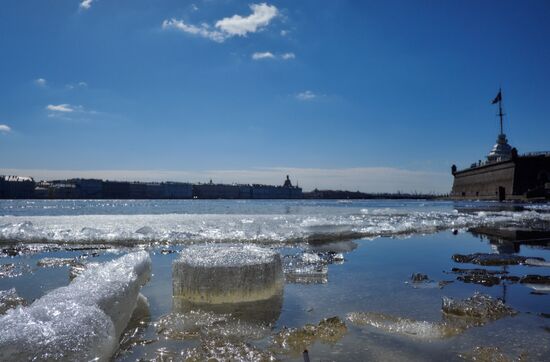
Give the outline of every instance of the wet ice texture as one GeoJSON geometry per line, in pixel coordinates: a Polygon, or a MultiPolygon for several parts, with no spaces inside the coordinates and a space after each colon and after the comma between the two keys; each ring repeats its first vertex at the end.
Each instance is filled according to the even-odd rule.
{"type": "Polygon", "coordinates": [[[308,324],[301,328],[283,328],[274,338],[273,345],[283,353],[299,354],[317,341],[327,344],[333,344],[338,342],[347,332],[347,328],[344,322],[337,316],[321,320],[318,325],[308,324]]]}
{"type": "Polygon", "coordinates": [[[205,303],[212,304],[249,302],[268,299],[282,292],[283,284],[283,276],[280,255],[272,250],[251,245],[241,245],[216,244],[212,245],[204,245],[192,246],[184,250],[180,258],[173,262],[173,296],[194,303],[205,303]]]}
{"type": "Polygon", "coordinates": [[[16,307],[20,305],[26,305],[26,301],[21,297],[16,292],[15,288],[5,290],[0,290],[0,315],[5,313],[8,310],[16,307]]]}
{"type": "Polygon", "coordinates": [[[443,297],[442,302],[442,309],[446,314],[454,316],[476,318],[482,320],[495,320],[507,316],[512,316],[518,313],[512,309],[512,308],[504,304],[500,299],[496,299],[484,294],[476,293],[471,297],[463,300],[458,300],[451,298],[443,297]]]}
{"type": "Polygon", "coordinates": [[[30,306],[11,310],[4,316],[0,317],[0,324],[4,330],[0,337],[0,360],[90,360],[96,358],[100,360],[108,360],[118,346],[119,337],[126,326],[135,307],[140,288],[150,278],[151,260],[147,252],[136,252],[86,270],[67,286],[56,289],[36,301],[30,306]]]}
{"type": "Polygon", "coordinates": [[[321,209],[313,211],[311,215],[297,214],[249,215],[225,214],[169,214],[147,215],[80,215],[48,216],[0,216],[0,240],[16,241],[84,243],[88,242],[115,243],[160,241],[167,242],[212,241],[222,242],[249,241],[265,242],[318,241],[326,242],[353,238],[418,233],[429,233],[447,229],[499,225],[505,223],[519,225],[535,220],[550,220],[550,215],[533,211],[513,212],[509,211],[487,212],[430,211],[393,208],[354,210],[344,214],[340,213],[331,214],[321,209]]]}
{"type": "Polygon", "coordinates": [[[505,305],[502,301],[483,294],[475,293],[472,297],[462,300],[458,300],[446,297],[442,300],[443,321],[437,322],[420,321],[374,312],[355,312],[347,314],[347,319],[352,323],[359,326],[371,326],[389,333],[395,333],[423,339],[437,339],[451,337],[459,334],[469,328],[477,326],[481,326],[488,322],[493,321],[508,316],[514,316],[517,312],[505,305]]]}
{"type": "Polygon", "coordinates": [[[449,337],[456,335],[462,332],[462,328],[454,327],[445,323],[423,321],[419,321],[390,315],[381,313],[371,312],[354,312],[347,315],[347,319],[353,324],[360,326],[371,326],[382,330],[389,333],[401,334],[423,339],[437,339],[449,337]]]}
{"type": "Polygon", "coordinates": [[[186,352],[182,359],[183,360],[191,362],[214,361],[249,361],[253,362],[260,361],[275,361],[275,356],[268,351],[263,351],[247,343],[240,341],[229,341],[224,338],[209,338],[202,341],[200,345],[187,351],[186,352]]]}
{"type": "Polygon", "coordinates": [[[544,267],[545,260],[543,258],[539,258],[531,257],[529,258],[517,255],[509,254],[473,253],[475,254],[455,254],[451,257],[455,262],[462,263],[469,263],[481,265],[486,266],[494,266],[515,265],[524,264],[528,261],[530,265],[536,265],[536,263],[542,263],[544,267]]]}

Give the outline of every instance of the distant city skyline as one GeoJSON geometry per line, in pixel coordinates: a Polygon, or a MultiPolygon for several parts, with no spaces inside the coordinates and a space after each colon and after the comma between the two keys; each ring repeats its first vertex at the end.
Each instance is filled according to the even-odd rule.
{"type": "Polygon", "coordinates": [[[55,1],[23,0],[0,4],[0,50],[0,168],[0,174],[17,174],[42,179],[89,177],[120,180],[260,183],[281,184],[287,174],[307,191],[316,187],[368,192],[450,192],[452,163],[461,168],[486,157],[500,132],[496,106],[490,104],[502,86],[505,117],[504,129],[512,146],[523,152],[550,150],[550,125],[545,104],[550,97],[550,3],[544,0],[519,2],[429,1],[224,1],[66,0],[55,1]]]}

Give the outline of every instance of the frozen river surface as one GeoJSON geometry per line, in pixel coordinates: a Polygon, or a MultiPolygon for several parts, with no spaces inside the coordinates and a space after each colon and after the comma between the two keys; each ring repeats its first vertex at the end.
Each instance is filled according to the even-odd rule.
{"type": "MultiPolygon", "coordinates": [[[[550,250],[550,207],[546,205],[527,205],[469,202],[387,200],[357,201],[233,201],[211,200],[143,201],[121,200],[37,201],[0,201],[0,311],[2,319],[56,299],[47,294],[80,281],[69,281],[84,269],[109,268],[106,263],[138,250],[149,252],[152,265],[150,280],[141,288],[142,302],[131,301],[134,314],[119,338],[113,353],[116,360],[203,360],[211,357],[223,360],[303,360],[302,351],[307,348],[311,360],[504,360],[509,359],[550,360],[550,250]],[[267,300],[240,305],[232,304],[214,308],[176,303],[173,298],[172,264],[189,246],[205,243],[253,244],[276,251],[281,257],[285,283],[281,294],[267,300]]],[[[25,331],[25,319],[19,318],[20,328],[25,331]]],[[[101,283],[101,278],[90,278],[90,283],[101,283]]],[[[125,283],[115,280],[110,286],[125,283]]]]}

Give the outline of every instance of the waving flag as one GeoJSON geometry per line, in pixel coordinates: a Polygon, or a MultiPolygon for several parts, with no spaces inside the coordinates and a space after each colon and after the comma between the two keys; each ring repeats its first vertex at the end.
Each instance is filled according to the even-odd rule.
{"type": "Polygon", "coordinates": [[[499,92],[492,102],[492,104],[495,104],[501,101],[502,99],[501,91],[499,89],[499,92]]]}

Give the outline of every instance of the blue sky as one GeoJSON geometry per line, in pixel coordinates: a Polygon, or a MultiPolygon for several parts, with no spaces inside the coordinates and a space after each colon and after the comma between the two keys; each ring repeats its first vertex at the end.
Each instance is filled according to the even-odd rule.
{"type": "Polygon", "coordinates": [[[260,2],[221,0],[167,1],[124,0],[46,1],[7,0],[0,5],[0,173],[16,173],[42,178],[82,176],[124,179],[206,181],[279,183],[288,172],[307,189],[328,187],[367,191],[405,191],[448,192],[451,186],[450,165],[456,163],[460,168],[486,156],[497,136],[498,123],[491,100],[502,85],[507,116],[505,126],[510,143],[522,152],[550,150],[550,126],[547,105],[550,94],[550,2],[546,1],[278,1],[260,2]]]}

